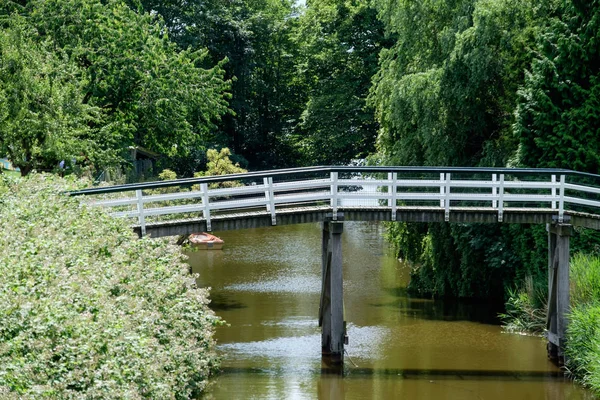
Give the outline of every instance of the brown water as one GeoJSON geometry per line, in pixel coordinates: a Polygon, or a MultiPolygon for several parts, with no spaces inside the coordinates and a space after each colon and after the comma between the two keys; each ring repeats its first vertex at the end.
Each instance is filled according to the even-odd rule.
{"type": "Polygon", "coordinates": [[[346,222],[343,235],[345,318],[348,323],[349,344],[343,374],[333,373],[322,365],[320,329],[317,324],[320,292],[320,225],[310,224],[217,233],[225,242],[224,250],[191,252],[190,261],[193,271],[200,274],[199,284],[212,287],[212,308],[230,324],[217,330],[223,371],[203,398],[210,399],[493,399],[593,399],[591,395],[562,376],[560,370],[547,360],[544,341],[540,338],[503,333],[495,317],[497,310],[489,305],[427,300],[408,297],[405,290],[409,277],[409,268],[390,255],[382,238],[383,230],[379,224],[346,222]]]}

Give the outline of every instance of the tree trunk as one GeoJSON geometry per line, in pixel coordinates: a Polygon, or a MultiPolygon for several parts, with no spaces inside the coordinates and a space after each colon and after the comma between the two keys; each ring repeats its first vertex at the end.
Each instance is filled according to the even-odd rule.
{"type": "Polygon", "coordinates": [[[33,169],[33,167],[32,166],[28,164],[29,165],[15,165],[16,168],[17,166],[20,170],[21,176],[24,177],[28,175],[33,169]]]}

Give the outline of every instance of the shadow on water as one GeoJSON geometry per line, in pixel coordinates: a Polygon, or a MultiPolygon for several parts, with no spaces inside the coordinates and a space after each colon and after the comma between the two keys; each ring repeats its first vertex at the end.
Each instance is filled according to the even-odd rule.
{"type": "MultiPolygon", "coordinates": [[[[480,378],[488,380],[515,380],[519,381],[540,380],[546,380],[550,379],[562,382],[569,382],[562,371],[522,371],[447,369],[396,369],[392,368],[384,369],[357,367],[359,368],[350,368],[347,366],[336,364],[330,365],[323,361],[321,370],[317,369],[309,371],[316,376],[342,376],[346,378],[358,378],[366,376],[391,377],[395,379],[417,380],[422,379],[469,379],[480,378]]],[[[225,367],[221,369],[221,374],[226,375],[242,375],[255,374],[278,375],[288,373],[285,371],[280,371],[264,368],[225,367]]]]}
{"type": "Polygon", "coordinates": [[[209,305],[210,309],[214,311],[226,311],[230,310],[247,308],[247,306],[241,302],[233,300],[222,294],[217,292],[211,292],[211,301],[209,305]]]}
{"type": "Polygon", "coordinates": [[[384,290],[394,296],[398,297],[398,301],[392,301],[380,303],[371,303],[370,306],[377,307],[394,308],[398,309],[400,314],[425,320],[438,321],[468,321],[496,325],[500,325],[498,314],[504,312],[504,304],[497,302],[493,302],[478,300],[454,299],[448,298],[436,299],[413,297],[408,294],[405,287],[399,287],[384,290]]]}

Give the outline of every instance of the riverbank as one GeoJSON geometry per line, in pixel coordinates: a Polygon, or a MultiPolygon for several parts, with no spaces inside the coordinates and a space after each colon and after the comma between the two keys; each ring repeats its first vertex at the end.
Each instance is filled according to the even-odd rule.
{"type": "MultiPolygon", "coordinates": [[[[570,265],[571,293],[571,312],[569,316],[570,322],[567,333],[566,354],[567,358],[565,367],[572,377],[593,391],[596,395],[600,395],[600,257],[588,254],[578,253],[572,257],[570,265]]],[[[506,329],[510,331],[521,331],[542,334],[545,327],[546,306],[542,300],[547,294],[542,287],[535,287],[529,282],[518,290],[512,292],[507,303],[507,312],[503,317],[506,329]]]]}
{"type": "Polygon", "coordinates": [[[60,193],[82,184],[50,175],[33,175],[24,179],[1,174],[0,179],[0,343],[0,397],[9,399],[128,398],[184,399],[195,396],[204,390],[210,376],[217,366],[213,336],[214,328],[220,321],[208,307],[208,290],[195,288],[180,248],[160,239],[137,239],[126,220],[111,217],[100,209],[81,205],[81,200],[60,193]]]}

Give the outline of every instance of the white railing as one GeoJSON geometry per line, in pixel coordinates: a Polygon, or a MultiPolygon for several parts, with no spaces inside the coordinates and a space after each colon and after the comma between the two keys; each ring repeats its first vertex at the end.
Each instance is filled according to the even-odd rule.
{"type": "Polygon", "coordinates": [[[600,214],[600,177],[561,170],[542,170],[462,168],[383,168],[317,167],[242,174],[220,177],[190,179],[89,189],[71,193],[73,195],[101,195],[105,197],[92,200],[93,204],[112,209],[112,216],[136,218],[144,235],[148,220],[156,220],[160,216],[170,218],[201,218],[206,221],[207,229],[211,230],[211,218],[218,215],[262,210],[268,214],[275,226],[277,213],[295,207],[317,206],[330,208],[334,221],[341,210],[351,208],[386,209],[391,212],[391,219],[396,220],[397,209],[420,207],[443,210],[447,222],[453,210],[493,209],[497,214],[498,222],[502,222],[505,209],[548,210],[555,212],[559,222],[563,222],[565,211],[583,207],[595,214],[600,214]],[[566,181],[568,177],[583,178],[584,184],[566,181]],[[217,187],[227,181],[232,187],[217,187]]]}

